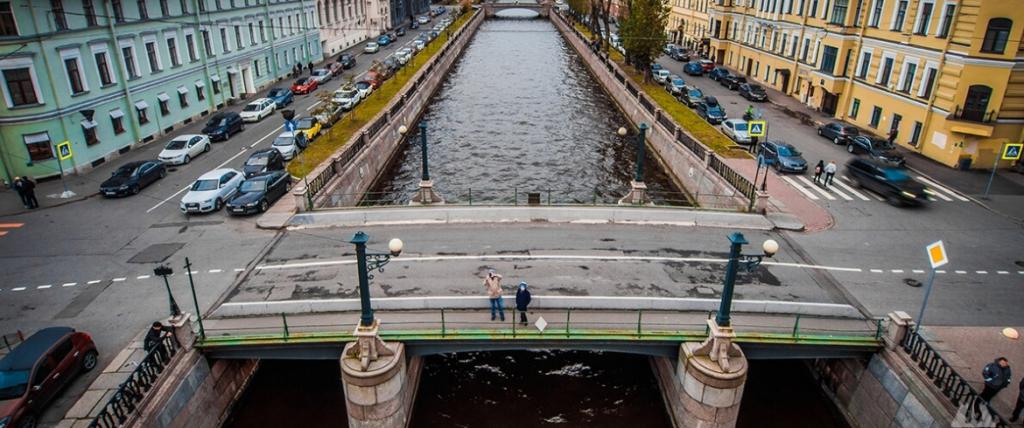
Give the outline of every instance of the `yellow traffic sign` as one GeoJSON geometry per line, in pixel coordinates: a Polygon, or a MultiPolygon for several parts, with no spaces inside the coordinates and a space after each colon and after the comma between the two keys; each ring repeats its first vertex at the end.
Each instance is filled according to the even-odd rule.
{"type": "Polygon", "coordinates": [[[58,144],[57,147],[58,156],[59,160],[66,160],[72,157],[73,155],[71,147],[71,143],[69,141],[65,141],[58,144]]]}
{"type": "Polygon", "coordinates": [[[1024,143],[1010,143],[1005,145],[1003,150],[1002,157],[1003,160],[1017,160],[1021,158],[1022,153],[1022,149],[1024,149],[1024,143]]]}
{"type": "Polygon", "coordinates": [[[941,240],[927,246],[926,248],[928,256],[932,269],[935,269],[944,265],[949,262],[943,242],[941,240]]]}
{"type": "Polygon", "coordinates": [[[751,121],[748,123],[749,127],[748,135],[752,137],[764,137],[766,134],[766,129],[767,125],[765,120],[759,120],[757,121],[751,121]]]}

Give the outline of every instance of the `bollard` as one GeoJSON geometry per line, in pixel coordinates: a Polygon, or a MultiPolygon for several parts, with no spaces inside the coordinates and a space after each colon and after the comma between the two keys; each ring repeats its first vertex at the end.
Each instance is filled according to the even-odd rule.
{"type": "Polygon", "coordinates": [[[637,335],[638,337],[642,337],[642,310],[639,310],[638,312],[637,331],[637,335]]]}
{"type": "Polygon", "coordinates": [[[441,326],[442,338],[446,337],[445,312],[443,308],[441,310],[441,326]]]}
{"type": "Polygon", "coordinates": [[[792,336],[794,337],[798,337],[799,328],[799,324],[801,316],[801,314],[797,313],[796,318],[793,329],[792,336]]]}
{"type": "Polygon", "coordinates": [[[567,308],[566,319],[566,338],[570,338],[570,322],[571,312],[572,308],[567,308]]]}
{"type": "Polygon", "coordinates": [[[287,322],[286,315],[285,313],[281,313],[284,331],[284,336],[286,339],[290,336],[287,322]]]}

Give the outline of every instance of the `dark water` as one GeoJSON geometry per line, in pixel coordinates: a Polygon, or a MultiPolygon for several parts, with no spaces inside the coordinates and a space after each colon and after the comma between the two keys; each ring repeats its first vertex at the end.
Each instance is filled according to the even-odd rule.
{"type": "Polygon", "coordinates": [[[285,360],[264,360],[241,399],[234,409],[228,422],[224,424],[224,428],[280,427],[343,428],[348,427],[344,393],[340,378],[340,367],[338,361],[322,360],[305,361],[285,360]]]}
{"type": "Polygon", "coordinates": [[[795,360],[751,360],[736,428],[846,428],[850,427],[834,405],[818,385],[803,361],[795,360]]]}
{"type": "MultiPolygon", "coordinates": [[[[518,190],[519,203],[526,203],[528,192],[538,192],[546,204],[549,190],[552,203],[572,203],[614,202],[628,192],[636,155],[633,137],[620,138],[615,131],[629,124],[549,20],[493,19],[484,22],[425,113],[431,177],[437,190],[449,201],[466,203],[471,189],[473,202],[512,203],[518,190]]],[[[421,173],[421,153],[418,135],[413,135],[390,169],[378,183],[371,199],[405,202],[417,187],[421,173]]],[[[645,182],[658,199],[684,199],[648,152],[645,182]]],[[[412,135],[418,132],[416,126],[410,126],[412,135]]],[[[509,15],[522,11],[504,11],[509,15]]]]}

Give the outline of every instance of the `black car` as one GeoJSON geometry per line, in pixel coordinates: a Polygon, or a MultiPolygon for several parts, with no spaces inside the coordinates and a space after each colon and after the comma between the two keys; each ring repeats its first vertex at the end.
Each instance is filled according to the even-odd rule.
{"type": "Polygon", "coordinates": [[[895,206],[905,205],[924,205],[928,199],[928,192],[925,186],[910,177],[904,169],[884,165],[864,159],[851,159],[847,164],[848,174],[856,187],[868,189],[885,197],[889,203],[895,206]]]}
{"type": "Polygon", "coordinates": [[[894,145],[887,140],[882,138],[859,135],[850,138],[847,143],[847,151],[852,154],[862,153],[866,154],[869,158],[881,164],[898,167],[905,167],[905,158],[895,150],[894,145]]]}
{"type": "Polygon", "coordinates": [[[767,101],[768,96],[765,90],[762,86],[754,84],[745,83],[739,86],[739,95],[751,101],[767,101]]]}
{"type": "Polygon", "coordinates": [[[281,153],[277,149],[269,148],[254,152],[246,161],[243,167],[243,172],[246,178],[250,178],[257,175],[273,171],[282,171],[285,167],[285,162],[281,153]]]}
{"type": "Polygon", "coordinates": [[[404,27],[400,27],[394,32],[395,36],[400,37],[404,36],[406,33],[406,29],[405,31],[404,27]]]}
{"type": "Polygon", "coordinates": [[[739,76],[730,74],[722,77],[719,81],[722,85],[731,90],[736,90],[742,85],[747,83],[746,78],[739,76]]]}
{"type": "Polygon", "coordinates": [[[712,124],[718,124],[727,119],[726,113],[723,107],[719,103],[715,97],[706,96],[703,101],[697,104],[695,109],[697,114],[712,124]]]}
{"type": "Polygon", "coordinates": [[[240,115],[234,112],[220,112],[213,115],[207,122],[205,126],[202,130],[202,133],[208,135],[211,141],[221,141],[229,139],[234,134],[244,130],[244,123],[240,115]]]}
{"type": "Polygon", "coordinates": [[[257,213],[266,211],[272,203],[287,193],[291,184],[291,175],[283,171],[274,171],[246,179],[240,186],[237,194],[226,204],[228,213],[235,215],[241,215],[257,213]]]}
{"type": "Polygon", "coordinates": [[[100,187],[100,191],[104,197],[109,197],[131,195],[139,193],[140,190],[159,179],[164,178],[167,174],[166,169],[163,163],[157,160],[151,160],[147,161],[137,161],[128,163],[123,165],[113,172],[111,177],[102,183],[100,187]]]}
{"type": "Polygon", "coordinates": [[[341,54],[337,60],[337,62],[341,64],[344,69],[350,69],[356,65],[356,61],[355,57],[351,54],[345,53],[346,54],[341,54]]]}
{"type": "Polygon", "coordinates": [[[834,144],[844,144],[851,138],[861,134],[860,133],[859,129],[855,127],[836,122],[831,122],[818,128],[817,132],[819,136],[822,136],[833,141],[834,144]]]}

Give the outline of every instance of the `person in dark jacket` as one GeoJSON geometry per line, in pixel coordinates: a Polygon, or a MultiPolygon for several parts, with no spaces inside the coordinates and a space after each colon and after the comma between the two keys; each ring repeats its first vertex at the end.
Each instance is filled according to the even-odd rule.
{"type": "Polygon", "coordinates": [[[980,400],[975,400],[974,405],[974,414],[980,418],[980,413],[981,400],[989,404],[996,394],[1010,384],[1011,378],[1011,370],[1008,361],[1005,357],[999,357],[984,367],[982,372],[984,381],[984,386],[982,391],[979,395],[980,400]]]}
{"type": "Polygon", "coordinates": [[[518,287],[516,294],[516,307],[520,314],[520,321],[524,326],[528,324],[527,317],[528,306],[530,303],[532,298],[526,282],[521,282],[518,287]]]}
{"type": "Polygon", "coordinates": [[[19,196],[23,204],[26,209],[30,209],[31,205],[27,197],[25,186],[25,181],[19,176],[15,176],[12,182],[11,186],[16,192],[19,196]]]}
{"type": "Polygon", "coordinates": [[[1016,422],[1020,416],[1023,409],[1024,411],[1024,380],[1023,378],[1019,384],[1019,390],[1018,395],[1014,409],[1011,416],[1010,422],[1016,422]]]}
{"type": "Polygon", "coordinates": [[[23,200],[27,208],[32,209],[38,208],[39,204],[34,191],[36,184],[31,178],[26,176],[20,178],[21,188],[24,195],[23,200]]]}
{"type": "Polygon", "coordinates": [[[164,325],[158,321],[152,323],[151,328],[147,333],[143,342],[144,349],[147,353],[151,352],[155,349],[159,349],[160,355],[163,359],[167,358],[166,352],[163,348],[159,346],[164,338],[172,334],[170,327],[164,325]]]}

